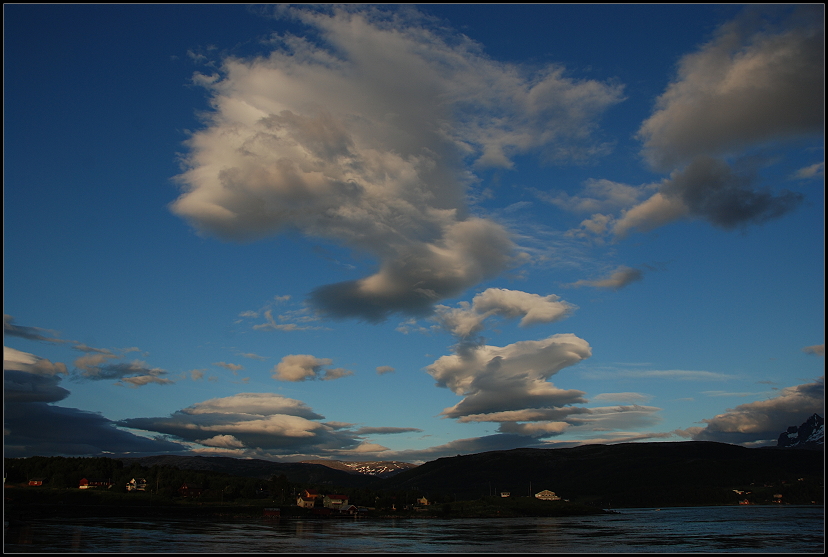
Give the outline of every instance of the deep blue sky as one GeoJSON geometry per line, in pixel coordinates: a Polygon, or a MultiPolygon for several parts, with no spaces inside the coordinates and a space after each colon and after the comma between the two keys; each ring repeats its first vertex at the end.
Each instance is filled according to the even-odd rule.
{"type": "Polygon", "coordinates": [[[822,6],[658,5],[445,5],[291,9],[226,5],[5,5],[4,10],[4,173],[5,455],[185,452],[299,460],[309,458],[424,460],[491,449],[628,441],[704,439],[753,445],[771,444],[786,427],[824,410],[824,35],[822,6]]]}

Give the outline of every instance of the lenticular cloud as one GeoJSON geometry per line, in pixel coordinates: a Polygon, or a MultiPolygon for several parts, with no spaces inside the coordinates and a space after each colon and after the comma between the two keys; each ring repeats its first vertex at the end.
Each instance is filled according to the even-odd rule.
{"type": "Polygon", "coordinates": [[[317,42],[293,36],[274,37],[274,50],[266,57],[224,60],[221,75],[193,79],[210,90],[212,108],[205,127],[190,138],[185,172],[177,178],[184,190],[171,209],[201,232],[232,240],[250,240],[292,229],[372,254],[380,265],[374,276],[318,288],[310,298],[316,307],[335,317],[354,316],[377,322],[393,312],[427,313],[435,302],[455,295],[515,264],[515,246],[503,226],[486,218],[470,218],[465,207],[466,190],[476,179],[469,169],[484,166],[511,167],[511,155],[537,149],[550,159],[585,155],[596,150],[589,137],[597,115],[620,99],[620,89],[593,81],[575,81],[564,76],[562,68],[548,67],[530,75],[515,66],[495,62],[482,55],[478,46],[464,37],[449,37],[432,30],[416,15],[368,9],[332,9],[327,13],[305,9],[290,12],[319,37],[317,42]]]}

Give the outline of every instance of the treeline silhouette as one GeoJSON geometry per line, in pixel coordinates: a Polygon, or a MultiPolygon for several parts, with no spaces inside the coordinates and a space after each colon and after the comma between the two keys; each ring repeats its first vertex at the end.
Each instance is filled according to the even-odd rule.
{"type": "MultiPolygon", "coordinates": [[[[134,478],[146,479],[146,493],[174,501],[186,498],[179,489],[185,484],[197,488],[198,494],[186,496],[202,502],[218,502],[229,503],[257,499],[284,505],[295,504],[297,496],[305,489],[315,489],[321,493],[336,493],[348,496],[350,504],[383,508],[401,507],[415,503],[417,498],[427,495],[422,490],[407,488],[396,490],[377,490],[366,487],[351,487],[315,482],[290,481],[286,474],[274,473],[267,479],[247,477],[214,471],[183,469],[176,466],[158,465],[145,466],[137,462],[128,462],[106,457],[48,457],[36,456],[25,458],[4,458],[5,485],[10,486],[28,486],[29,480],[44,479],[43,487],[32,487],[31,490],[77,490],[81,479],[101,479],[112,483],[111,488],[95,488],[95,491],[106,491],[110,493],[127,493],[127,483],[134,478]]],[[[427,493],[432,500],[449,501],[450,497],[445,494],[427,493]]],[[[119,501],[129,501],[127,497],[119,501]]]]}

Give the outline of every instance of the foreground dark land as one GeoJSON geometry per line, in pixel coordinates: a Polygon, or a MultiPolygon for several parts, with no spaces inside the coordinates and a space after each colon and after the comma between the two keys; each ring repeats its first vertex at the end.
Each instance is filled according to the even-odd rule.
{"type": "MultiPolygon", "coordinates": [[[[161,517],[226,516],[260,518],[265,517],[265,510],[274,509],[274,502],[262,499],[240,500],[229,503],[165,498],[143,493],[133,494],[121,494],[104,491],[85,491],[66,489],[29,489],[25,487],[7,487],[5,491],[6,499],[6,519],[12,522],[55,517],[161,517]]],[[[357,516],[364,518],[446,518],[552,516],[583,516],[608,512],[599,508],[565,501],[541,501],[531,497],[500,498],[487,497],[476,501],[458,501],[415,508],[395,509],[373,507],[357,516]]],[[[323,515],[311,509],[305,509],[289,504],[279,506],[280,518],[315,518],[332,519],[349,517],[337,514],[323,515]]]]}
{"type": "Polygon", "coordinates": [[[19,519],[54,516],[127,516],[212,515],[263,516],[265,507],[279,507],[282,517],[320,516],[296,506],[296,495],[305,489],[347,495],[349,502],[363,508],[362,516],[461,517],[560,516],[595,514],[611,508],[754,504],[824,504],[823,451],[775,449],[753,449],[718,443],[688,442],[580,446],[568,449],[518,449],[439,459],[382,479],[364,474],[348,473],[318,464],[286,463],[225,458],[168,456],[133,459],[40,457],[3,460],[6,477],[4,509],[7,518],[19,519]],[[81,478],[102,478],[110,481],[113,487],[85,490],[77,489],[81,478]],[[125,483],[134,477],[147,479],[146,492],[127,492],[125,483]],[[541,501],[529,495],[547,489],[570,501],[541,501]],[[183,496],[180,488],[185,483],[202,487],[197,496],[183,496]],[[28,486],[31,478],[45,479],[43,486],[28,486]],[[428,506],[416,502],[421,496],[429,499],[428,506]],[[500,497],[500,492],[510,492],[510,497],[500,497]]]}

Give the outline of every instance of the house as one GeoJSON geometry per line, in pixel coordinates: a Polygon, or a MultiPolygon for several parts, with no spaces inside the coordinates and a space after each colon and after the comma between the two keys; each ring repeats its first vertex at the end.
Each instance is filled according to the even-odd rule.
{"type": "Polygon", "coordinates": [[[321,496],[317,490],[313,489],[304,489],[301,493],[300,495],[305,498],[308,499],[316,500],[316,499],[321,497],[321,496]]]}
{"type": "Polygon", "coordinates": [[[297,498],[297,506],[301,508],[313,508],[315,505],[315,498],[309,498],[303,495],[299,495],[297,498]]]}
{"type": "Polygon", "coordinates": [[[323,497],[323,506],[326,508],[335,508],[337,509],[344,505],[348,503],[348,496],[340,494],[330,494],[323,497]]]}
{"type": "Polygon", "coordinates": [[[183,497],[191,497],[193,498],[201,496],[205,489],[202,485],[193,483],[189,483],[185,482],[178,490],[179,495],[183,497]]]}
{"type": "Polygon", "coordinates": [[[551,501],[556,501],[562,499],[551,491],[547,490],[543,490],[543,491],[536,493],[535,496],[537,499],[551,501]]]}
{"type": "Polygon", "coordinates": [[[28,482],[29,487],[30,486],[43,486],[47,479],[43,478],[31,478],[28,482]]]}
{"type": "Polygon", "coordinates": [[[421,497],[416,500],[417,504],[425,506],[427,506],[430,504],[429,500],[425,497],[421,497]]]}
{"type": "Polygon", "coordinates": [[[510,492],[504,492],[506,491],[502,492],[501,491],[500,495],[502,498],[506,498],[510,497],[510,492]]]}
{"type": "Polygon", "coordinates": [[[126,487],[126,491],[146,491],[147,487],[147,480],[143,478],[134,478],[127,482],[126,487]]]}
{"type": "Polygon", "coordinates": [[[79,489],[86,489],[103,488],[107,489],[111,488],[112,484],[109,480],[90,478],[91,479],[83,478],[79,481],[79,489]]]}
{"type": "Polygon", "coordinates": [[[355,515],[359,513],[359,508],[352,504],[344,504],[339,507],[340,514],[355,515]]]}

